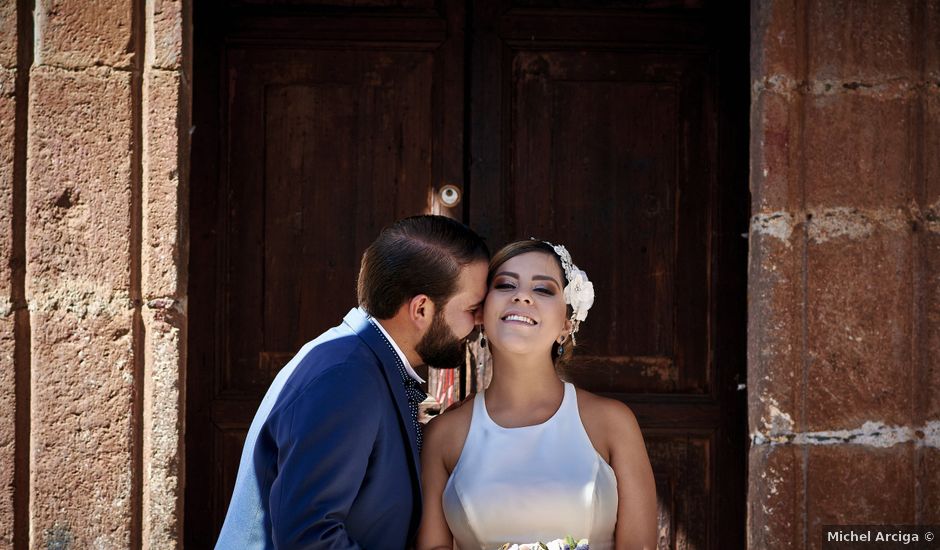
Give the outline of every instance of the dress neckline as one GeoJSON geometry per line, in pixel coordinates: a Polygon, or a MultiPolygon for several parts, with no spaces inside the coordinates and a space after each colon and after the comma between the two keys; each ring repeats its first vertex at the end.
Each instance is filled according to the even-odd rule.
{"type": "Polygon", "coordinates": [[[489,414],[486,407],[485,396],[485,390],[479,394],[481,414],[487,424],[492,426],[499,430],[506,431],[513,431],[539,428],[550,425],[561,415],[566,406],[569,399],[577,399],[574,395],[574,386],[568,382],[563,382],[564,385],[563,398],[560,404],[554,413],[547,419],[540,423],[523,426],[511,427],[505,427],[495,422],[489,414]]]}

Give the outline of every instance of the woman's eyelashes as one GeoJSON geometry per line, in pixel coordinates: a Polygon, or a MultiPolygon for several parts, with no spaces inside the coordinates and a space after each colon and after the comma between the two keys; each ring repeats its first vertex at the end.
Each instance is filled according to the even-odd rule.
{"type": "MultiPolygon", "coordinates": [[[[508,281],[499,281],[494,284],[494,289],[499,290],[512,290],[516,288],[516,284],[508,281]]],[[[556,292],[552,288],[544,286],[539,286],[532,289],[533,292],[539,293],[546,296],[554,296],[556,292]]]]}

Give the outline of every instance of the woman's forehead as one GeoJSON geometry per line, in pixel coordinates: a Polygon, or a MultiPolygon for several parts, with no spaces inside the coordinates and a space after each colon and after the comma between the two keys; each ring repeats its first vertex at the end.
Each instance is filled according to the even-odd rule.
{"type": "Polygon", "coordinates": [[[503,272],[510,272],[515,273],[522,277],[528,278],[534,275],[548,275],[560,281],[561,275],[561,269],[556,258],[547,253],[534,251],[521,254],[508,260],[498,267],[495,271],[497,275],[503,272]]]}

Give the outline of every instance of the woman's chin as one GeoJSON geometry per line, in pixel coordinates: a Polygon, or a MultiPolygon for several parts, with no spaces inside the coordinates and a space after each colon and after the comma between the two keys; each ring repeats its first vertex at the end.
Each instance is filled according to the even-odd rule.
{"type": "Polygon", "coordinates": [[[503,339],[499,342],[493,342],[494,350],[507,355],[518,356],[522,356],[543,353],[549,348],[542,346],[533,345],[531,338],[514,337],[503,339]]]}

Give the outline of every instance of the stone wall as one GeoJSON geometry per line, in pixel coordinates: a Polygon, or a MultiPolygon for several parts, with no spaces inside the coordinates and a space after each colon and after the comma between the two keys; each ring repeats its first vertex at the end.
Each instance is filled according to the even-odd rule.
{"type": "Polygon", "coordinates": [[[940,294],[940,2],[934,0],[859,2],[855,0],[757,0],[752,2],[751,243],[749,274],[749,422],[752,442],[749,459],[748,532],[749,548],[820,548],[823,524],[940,523],[940,294]]]}
{"type": "Polygon", "coordinates": [[[188,6],[173,0],[39,0],[1,3],[0,20],[0,284],[3,288],[0,304],[0,539],[0,547],[30,548],[169,548],[181,541],[183,378],[186,325],[186,220],[189,119],[188,6]]]}
{"type": "MultiPolygon", "coordinates": [[[[181,544],[183,470],[182,433],[186,323],[187,174],[190,127],[189,5],[177,0],[24,0],[0,2],[0,535],[1,548],[172,548],[181,544]]],[[[751,250],[749,281],[749,356],[750,428],[748,540],[751,548],[819,548],[821,525],[833,523],[940,523],[940,307],[940,0],[756,0],[752,1],[751,250]]]]}

